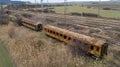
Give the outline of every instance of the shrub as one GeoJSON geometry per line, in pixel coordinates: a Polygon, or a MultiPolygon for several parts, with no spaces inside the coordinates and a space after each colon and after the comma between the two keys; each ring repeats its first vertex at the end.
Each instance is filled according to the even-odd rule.
{"type": "Polygon", "coordinates": [[[5,14],[4,15],[0,15],[0,25],[7,24],[9,24],[9,16],[5,14]]]}

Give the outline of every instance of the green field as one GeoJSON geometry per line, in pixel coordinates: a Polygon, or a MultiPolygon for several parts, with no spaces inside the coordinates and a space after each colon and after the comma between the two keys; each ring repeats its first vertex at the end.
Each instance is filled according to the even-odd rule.
{"type": "Polygon", "coordinates": [[[0,67],[13,67],[13,65],[7,53],[7,52],[2,44],[0,42],[0,67]]]}
{"type": "MultiPolygon", "coordinates": [[[[93,8],[89,8],[77,6],[67,6],[67,13],[75,12],[79,12],[79,13],[83,12],[92,13],[98,14],[98,9],[93,8]]],[[[100,10],[100,16],[110,18],[116,18],[116,19],[120,18],[120,11],[114,10],[100,10]]],[[[58,6],[53,8],[56,8],[54,9],[56,12],[57,13],[64,13],[64,6],[58,6]]]]}

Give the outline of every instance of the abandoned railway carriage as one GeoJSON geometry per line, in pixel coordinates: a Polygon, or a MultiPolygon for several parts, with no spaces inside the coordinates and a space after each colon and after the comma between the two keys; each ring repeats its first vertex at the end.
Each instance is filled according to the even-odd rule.
{"type": "Polygon", "coordinates": [[[108,46],[106,42],[102,40],[97,40],[91,37],[76,33],[66,30],[53,26],[49,25],[45,25],[47,26],[44,26],[44,30],[45,34],[52,37],[62,41],[68,44],[75,45],[73,46],[78,46],[84,51],[85,51],[86,54],[90,54],[95,56],[98,57],[104,57],[102,56],[107,55],[107,50],[108,46]]]}
{"type": "Polygon", "coordinates": [[[20,21],[22,25],[23,25],[37,31],[43,30],[41,29],[43,28],[41,23],[37,21],[31,20],[27,18],[23,17],[21,17],[20,21]]]}

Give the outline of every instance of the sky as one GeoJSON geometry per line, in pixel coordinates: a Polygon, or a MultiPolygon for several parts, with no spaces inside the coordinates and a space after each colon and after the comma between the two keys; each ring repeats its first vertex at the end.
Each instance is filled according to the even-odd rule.
{"type": "MultiPolygon", "coordinates": [[[[68,2],[75,1],[100,1],[98,0],[67,0],[68,2]]],[[[54,3],[52,2],[64,2],[64,0],[48,0],[49,1],[48,2],[54,3]]],[[[35,0],[13,0],[16,1],[29,1],[33,3],[35,3],[35,0]]],[[[41,2],[41,0],[36,0],[36,2],[41,2]]],[[[108,0],[100,0],[103,1],[110,1],[108,0]]],[[[47,2],[47,1],[47,0],[42,0],[45,2],[47,2]]]]}

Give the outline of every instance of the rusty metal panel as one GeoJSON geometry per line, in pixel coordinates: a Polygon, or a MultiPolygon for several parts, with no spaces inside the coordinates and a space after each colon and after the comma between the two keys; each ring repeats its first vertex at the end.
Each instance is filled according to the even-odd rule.
{"type": "Polygon", "coordinates": [[[62,29],[54,26],[48,25],[47,25],[44,27],[58,32],[59,33],[61,33],[65,35],[78,40],[84,43],[86,43],[92,45],[99,46],[100,48],[103,44],[104,46],[105,41],[104,40],[100,40],[92,37],[81,34],[72,32],[68,30],[62,29]]]}
{"type": "Polygon", "coordinates": [[[40,22],[33,20],[23,17],[22,16],[21,21],[32,25],[36,25],[41,24],[40,22]]]}
{"type": "Polygon", "coordinates": [[[73,39],[75,40],[72,40],[72,44],[77,45],[79,47],[80,47],[81,50],[85,52],[88,52],[89,48],[89,44],[83,42],[77,39],[73,39]]]}

